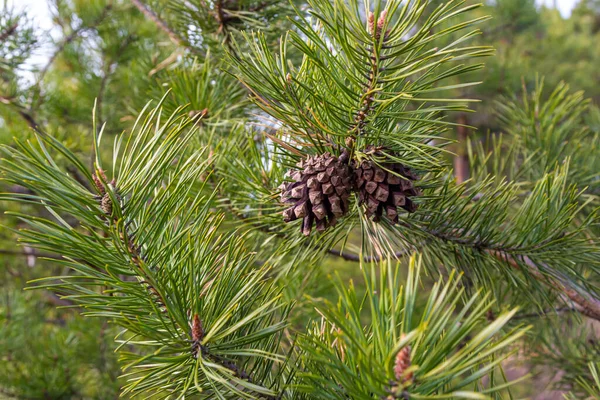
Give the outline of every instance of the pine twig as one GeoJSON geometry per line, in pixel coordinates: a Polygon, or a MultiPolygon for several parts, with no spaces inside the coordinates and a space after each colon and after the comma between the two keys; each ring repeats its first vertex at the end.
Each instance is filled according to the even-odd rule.
{"type": "Polygon", "coordinates": [[[226,14],[223,5],[223,0],[217,0],[215,4],[215,11],[217,22],[219,23],[219,27],[217,33],[222,34],[224,38],[224,44],[234,57],[238,58],[238,55],[235,48],[232,44],[231,39],[227,25],[232,18],[226,14]]]}
{"type": "MultiPolygon", "coordinates": [[[[522,256],[521,260],[527,268],[527,272],[538,281],[546,284],[565,296],[575,304],[578,311],[582,314],[590,318],[600,321],[600,300],[592,297],[583,295],[569,282],[556,276],[559,274],[552,274],[552,276],[542,273],[536,264],[527,256],[522,256]]],[[[487,250],[488,253],[500,260],[506,262],[515,269],[522,270],[521,264],[512,256],[503,251],[495,250],[487,250]]],[[[550,266],[544,264],[543,268],[548,271],[553,271],[550,266]]]]}
{"type": "Polygon", "coordinates": [[[183,47],[189,47],[185,41],[172,29],[168,25],[165,21],[162,20],[159,16],[140,0],[131,0],[135,7],[143,14],[149,19],[157,25],[157,27],[167,34],[172,42],[177,45],[183,47]]]}
{"type": "MultiPolygon", "coordinates": [[[[143,269],[142,265],[147,263],[144,257],[141,253],[141,246],[135,244],[135,235],[129,233],[127,223],[122,231],[119,235],[119,240],[128,253],[129,261],[141,275],[138,276],[139,284],[143,286],[150,295],[150,298],[158,305],[158,309],[165,314],[169,314],[166,302],[162,294],[156,289],[143,269]]],[[[102,209],[105,213],[105,218],[109,224],[117,224],[117,218],[113,216],[113,207],[117,206],[121,208],[121,204],[114,205],[110,195],[106,189],[107,178],[101,169],[97,169],[93,176],[95,186],[101,198],[100,203],[102,209]]],[[[114,189],[114,194],[118,201],[120,197],[114,180],[109,183],[114,189]]]]}
{"type": "MultiPolygon", "coordinates": [[[[204,337],[204,330],[198,314],[194,314],[191,325],[192,350],[192,354],[195,358],[202,356],[207,358],[229,370],[237,377],[253,384],[253,382],[250,374],[233,362],[210,352],[208,346],[201,344],[204,337]]],[[[272,396],[267,396],[259,393],[259,398],[270,400],[275,400],[276,398],[272,396]]]]}
{"type": "Polygon", "coordinates": [[[383,10],[377,20],[372,12],[368,14],[368,27],[373,39],[372,44],[372,49],[370,49],[370,56],[369,60],[371,69],[361,97],[363,98],[358,112],[355,118],[354,122],[349,131],[349,136],[346,141],[346,145],[350,147],[350,160],[354,152],[357,137],[365,134],[366,120],[375,110],[374,102],[375,98],[372,92],[376,89],[382,68],[379,64],[380,58],[380,54],[378,50],[378,46],[382,36],[385,43],[387,33],[383,31],[387,14],[387,11],[383,10]]]}
{"type": "MultiPolygon", "coordinates": [[[[436,231],[428,231],[429,234],[441,240],[454,242],[460,245],[470,246],[481,250],[493,256],[499,260],[507,263],[514,268],[530,274],[538,281],[551,287],[566,297],[575,304],[578,312],[587,317],[600,321],[600,300],[592,297],[583,295],[569,282],[563,279],[557,278],[558,273],[554,273],[550,276],[542,273],[536,264],[527,256],[520,257],[521,261],[525,264],[527,270],[523,271],[522,266],[514,257],[504,250],[496,249],[485,249],[481,244],[471,243],[468,240],[456,238],[450,238],[442,235],[436,231]]],[[[342,257],[349,261],[360,261],[360,257],[353,255],[342,257]]],[[[395,253],[395,257],[400,258],[408,253],[400,251],[395,253]]],[[[549,266],[544,264],[543,269],[549,271],[554,270],[549,266]]],[[[380,258],[374,257],[369,261],[374,262],[380,261],[380,258]]]]}

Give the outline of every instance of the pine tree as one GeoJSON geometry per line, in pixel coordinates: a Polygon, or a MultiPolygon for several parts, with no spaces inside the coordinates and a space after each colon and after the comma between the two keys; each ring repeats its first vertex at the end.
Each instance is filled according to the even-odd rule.
{"type": "MultiPolygon", "coordinates": [[[[591,322],[600,321],[600,253],[599,249],[598,110],[564,83],[548,94],[540,78],[536,87],[493,104],[502,133],[467,145],[471,180],[458,180],[448,162],[452,116],[469,112],[474,100],[456,94],[478,84],[474,77],[493,53],[478,30],[489,18],[478,4],[467,2],[316,0],[287,2],[242,0],[77,1],[56,3],[56,21],[64,34],[48,64],[36,71],[33,85],[19,81],[25,62],[41,42],[27,16],[6,8],[0,20],[2,88],[0,116],[15,138],[3,138],[0,167],[7,224],[16,229],[25,252],[50,270],[28,285],[75,312],[55,319],[67,329],[40,329],[50,335],[41,342],[57,353],[31,367],[22,343],[37,340],[17,333],[26,320],[45,319],[26,306],[22,295],[12,289],[0,312],[7,325],[0,338],[3,362],[0,391],[10,396],[41,398],[105,398],[116,395],[135,398],[272,399],[378,399],[511,398],[529,378],[508,379],[505,368],[519,358],[565,371],[559,384],[573,399],[598,396],[600,352],[591,322]],[[85,387],[92,373],[101,377],[101,387],[85,387]],[[117,354],[121,377],[116,372],[107,345],[117,354]],[[87,369],[73,377],[72,370],[87,362],[87,369]],[[81,332],[76,343],[65,332],[81,332]]],[[[532,11],[513,23],[520,28],[535,23],[537,14],[532,11]]],[[[515,2],[502,2],[497,9],[510,15],[515,2]]]]}

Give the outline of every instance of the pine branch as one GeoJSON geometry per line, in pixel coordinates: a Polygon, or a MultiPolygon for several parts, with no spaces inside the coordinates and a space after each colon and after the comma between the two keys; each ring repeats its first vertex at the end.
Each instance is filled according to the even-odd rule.
{"type": "MultiPolygon", "coordinates": [[[[549,286],[558,292],[564,295],[574,303],[580,313],[590,318],[600,321],[600,300],[594,298],[590,295],[584,296],[581,291],[576,289],[572,283],[557,277],[560,275],[547,264],[543,264],[543,269],[552,273],[549,274],[543,274],[535,263],[527,256],[521,256],[520,259],[528,268],[526,272],[540,282],[549,286]]],[[[492,250],[487,250],[487,252],[502,261],[506,262],[515,269],[522,270],[522,264],[516,261],[514,257],[502,251],[492,250]]]]}
{"type": "Polygon", "coordinates": [[[25,242],[41,249],[52,249],[63,256],[59,263],[78,272],[73,275],[46,279],[47,283],[35,286],[65,293],[63,297],[83,307],[86,315],[108,317],[125,329],[123,343],[151,351],[131,352],[120,350],[128,379],[122,394],[155,394],[158,390],[187,396],[205,392],[224,395],[235,393],[238,399],[275,396],[274,363],[284,359],[277,352],[289,307],[281,301],[279,289],[267,278],[268,267],[256,268],[239,234],[222,235],[221,216],[212,214],[212,195],[204,198],[195,192],[198,177],[206,173],[208,163],[200,150],[184,158],[186,146],[197,133],[192,122],[181,109],[165,120],[160,118],[161,110],[157,108],[147,114],[142,114],[136,123],[133,138],[125,140],[125,148],[114,154],[114,179],[108,181],[102,170],[101,158],[96,154],[96,169],[93,176],[81,161],[57,140],[41,133],[36,143],[28,142],[0,148],[8,162],[0,163],[5,183],[24,186],[36,194],[4,194],[1,199],[43,204],[54,218],[50,219],[18,214],[32,228],[20,230],[25,242]],[[190,315],[201,315],[206,323],[206,334],[200,344],[210,349],[210,357],[195,357],[189,346],[190,315]],[[97,188],[97,194],[91,193],[70,174],[65,173],[51,155],[56,153],[77,168],[97,188]],[[82,229],[74,229],[60,216],[67,212],[80,221],[82,229]]]}
{"type": "Polygon", "coordinates": [[[474,46],[463,47],[457,45],[473,37],[478,31],[459,33],[463,37],[446,47],[434,47],[434,42],[461,30],[468,30],[486,18],[475,18],[464,23],[446,26],[447,19],[470,11],[477,6],[462,7],[463,1],[451,1],[439,6],[424,23],[419,22],[426,7],[426,1],[366,4],[310,0],[308,16],[298,10],[298,17],[291,20],[297,28],[282,39],[279,54],[273,55],[263,34],[244,35],[249,50],[242,55],[242,47],[236,47],[241,58],[229,57],[237,70],[236,76],[250,89],[255,104],[282,124],[281,137],[275,138],[295,162],[304,155],[327,152],[333,142],[338,149],[355,150],[358,156],[367,146],[383,146],[413,169],[426,171],[439,170],[441,161],[430,142],[450,124],[440,118],[443,111],[465,110],[467,100],[449,99],[448,105],[437,105],[445,99],[431,99],[430,93],[447,89],[437,83],[454,76],[476,69],[481,65],[461,65],[444,67],[455,61],[489,55],[489,48],[474,46]],[[299,65],[291,59],[287,49],[293,47],[303,58],[299,65]],[[444,23],[444,30],[432,29],[444,23]]]}
{"type": "Polygon", "coordinates": [[[155,23],[156,26],[168,35],[171,41],[178,46],[189,48],[189,46],[175,31],[170,28],[166,22],[162,20],[159,16],[140,0],[131,0],[135,7],[150,20],[155,23]]]}
{"type": "Polygon", "coordinates": [[[581,290],[577,290],[572,283],[564,279],[559,278],[560,274],[547,264],[543,262],[542,267],[547,273],[542,273],[536,264],[529,256],[513,256],[506,250],[495,248],[486,248],[486,244],[477,242],[473,242],[469,239],[463,239],[455,237],[446,236],[437,231],[424,229],[424,231],[433,236],[441,240],[447,241],[472,248],[489,254],[517,270],[524,272],[533,277],[539,282],[551,288],[557,292],[565,296],[578,306],[578,311],[582,314],[590,318],[600,321],[600,300],[594,298],[590,295],[585,296],[581,294],[581,290]],[[516,260],[521,260],[521,264],[516,260]],[[525,271],[523,265],[527,267],[525,271]]]}
{"type": "MultiPolygon", "coordinates": [[[[201,346],[201,354],[231,371],[235,376],[248,382],[249,383],[254,383],[250,374],[240,367],[233,362],[225,358],[211,353],[209,349],[205,346],[201,346]]],[[[271,400],[277,400],[277,397],[256,392],[252,392],[260,399],[271,400]]]]}
{"type": "MultiPolygon", "coordinates": [[[[444,284],[440,278],[430,292],[426,307],[422,309],[415,307],[420,285],[420,260],[413,257],[409,263],[408,276],[400,276],[398,263],[384,263],[362,270],[366,287],[364,297],[358,294],[353,285],[349,286],[338,277],[334,282],[339,299],[336,304],[325,301],[314,300],[314,305],[322,316],[322,321],[311,324],[306,335],[300,337],[299,346],[303,351],[302,364],[303,370],[299,375],[302,391],[317,398],[340,399],[394,399],[443,397],[454,398],[475,398],[469,388],[478,388],[477,380],[494,375],[493,370],[511,354],[500,350],[524,335],[522,328],[501,330],[517,310],[504,312],[491,322],[482,324],[492,304],[482,293],[474,294],[461,309],[456,300],[465,294],[454,272],[444,284]],[[462,342],[463,346],[455,351],[462,342]]],[[[492,379],[488,384],[487,394],[504,389],[510,382],[499,384],[492,379]]]]}
{"type": "Polygon", "coordinates": [[[376,21],[374,14],[370,11],[367,20],[368,28],[372,38],[369,61],[370,61],[371,67],[365,87],[360,97],[361,101],[360,108],[356,115],[354,123],[349,130],[349,135],[346,143],[351,150],[351,157],[355,148],[357,136],[365,135],[366,120],[372,115],[375,110],[374,104],[377,85],[379,82],[379,73],[382,68],[379,64],[381,54],[381,50],[385,45],[388,33],[382,31],[386,23],[387,10],[383,10],[376,21]]]}
{"type": "MultiPolygon", "coordinates": [[[[600,321],[600,300],[594,298],[590,296],[584,296],[569,282],[563,279],[555,278],[559,274],[546,264],[542,265],[544,270],[550,272],[550,274],[542,274],[536,264],[527,256],[521,256],[520,258],[527,267],[526,273],[532,276],[538,281],[554,289],[555,291],[564,295],[577,305],[577,311],[590,318],[600,321]]],[[[502,261],[507,263],[517,270],[522,270],[522,264],[518,263],[514,257],[505,251],[492,249],[485,249],[479,244],[473,243],[466,239],[450,238],[442,235],[438,232],[434,231],[428,231],[429,234],[443,240],[448,240],[463,245],[480,249],[502,261]]],[[[361,262],[360,256],[348,253],[344,253],[331,249],[327,253],[338,256],[348,261],[361,262]]],[[[362,261],[369,262],[379,262],[387,256],[386,255],[376,256],[364,257],[362,261]]],[[[410,254],[410,252],[406,250],[393,253],[394,258],[399,259],[410,254]]]]}

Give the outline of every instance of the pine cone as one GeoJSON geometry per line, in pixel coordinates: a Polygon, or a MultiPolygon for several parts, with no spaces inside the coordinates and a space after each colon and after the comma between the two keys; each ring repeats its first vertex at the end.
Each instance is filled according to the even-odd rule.
{"type": "MultiPolygon", "coordinates": [[[[105,213],[106,215],[111,216],[112,216],[113,212],[113,204],[112,199],[109,193],[105,193],[102,197],[101,202],[101,208],[105,213]]],[[[116,200],[120,202],[121,198],[118,194],[115,194],[116,200]]]]}
{"type": "Polygon", "coordinates": [[[101,201],[101,208],[108,216],[112,215],[113,207],[112,200],[109,194],[105,193],[102,198],[101,201]]]}
{"type": "Polygon", "coordinates": [[[282,203],[293,205],[283,212],[284,222],[290,222],[302,218],[301,232],[306,236],[310,235],[314,222],[318,231],[322,232],[336,223],[336,218],[343,216],[348,212],[348,204],[353,180],[351,168],[345,162],[348,158],[347,153],[343,153],[339,158],[327,153],[321,155],[309,157],[296,165],[301,169],[288,171],[287,175],[292,178],[293,182],[285,182],[280,186],[282,203]]]}
{"type": "Polygon", "coordinates": [[[420,190],[414,187],[413,182],[419,178],[407,167],[399,163],[386,163],[379,166],[373,162],[368,160],[364,160],[359,164],[355,161],[355,185],[359,192],[359,197],[360,203],[366,205],[366,213],[369,217],[374,216],[374,221],[379,221],[385,212],[388,219],[394,224],[398,222],[398,206],[410,213],[415,212],[418,206],[411,200],[411,197],[421,195],[420,190]]]}
{"type": "MultiPolygon", "coordinates": [[[[407,372],[411,365],[411,347],[407,345],[400,350],[397,354],[395,359],[394,370],[394,374],[397,381],[403,383],[403,384],[411,380],[413,376],[413,372],[407,372]]],[[[404,337],[404,335],[401,336],[404,337]]]]}

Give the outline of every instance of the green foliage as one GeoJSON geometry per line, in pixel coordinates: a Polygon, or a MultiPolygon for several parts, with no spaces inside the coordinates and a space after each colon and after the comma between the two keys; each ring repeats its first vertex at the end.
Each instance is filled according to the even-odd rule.
{"type": "Polygon", "coordinates": [[[242,30],[259,29],[269,33],[274,40],[290,25],[285,16],[293,15],[292,9],[287,1],[269,0],[260,1],[256,0],[198,0],[193,2],[181,0],[156,0],[154,8],[166,10],[164,16],[171,26],[179,32],[193,52],[205,51],[209,49],[213,51],[222,51],[221,45],[229,46],[231,37],[239,34],[242,30]]]}
{"type": "Polygon", "coordinates": [[[106,322],[69,315],[63,311],[53,318],[54,313],[51,307],[44,307],[35,304],[32,300],[40,300],[40,296],[28,296],[20,292],[5,288],[0,306],[0,352],[2,356],[0,366],[0,385],[3,393],[15,398],[45,398],[60,399],[113,398],[118,394],[119,386],[115,375],[118,370],[117,361],[113,353],[113,332],[106,322]]]}
{"type": "Polygon", "coordinates": [[[520,101],[515,98],[498,103],[497,108],[504,131],[520,151],[512,157],[536,161],[522,165],[520,180],[533,179],[568,161],[571,163],[570,179],[593,194],[597,190],[597,151],[600,138],[597,133],[591,132],[584,119],[589,110],[589,100],[584,99],[582,92],[570,93],[568,84],[560,84],[545,101],[542,97],[544,92],[543,82],[539,82],[535,90],[531,95],[525,91],[520,101]]]}
{"type": "Polygon", "coordinates": [[[398,265],[385,261],[378,266],[365,267],[366,293],[360,296],[352,284],[348,286],[338,278],[336,286],[340,299],[337,305],[325,302],[316,306],[323,317],[321,323],[315,323],[299,344],[303,351],[301,380],[303,388],[315,399],[342,399],[407,398],[428,399],[451,398],[483,398],[507,388],[510,384],[494,378],[500,365],[512,352],[499,353],[525,333],[523,329],[515,329],[502,334],[501,329],[516,311],[505,312],[490,322],[485,317],[492,304],[486,296],[479,293],[466,300],[463,308],[457,304],[466,291],[459,286],[460,282],[452,273],[446,284],[440,281],[432,287],[429,297],[420,314],[415,303],[420,282],[420,262],[412,258],[406,279],[400,275],[398,265]],[[399,374],[397,357],[399,353],[409,348],[410,363],[399,374]],[[480,379],[491,376],[491,382],[484,388],[480,379]],[[366,325],[363,317],[364,313],[368,315],[366,325]]]}
{"type": "Polygon", "coordinates": [[[449,23],[453,17],[469,11],[473,6],[461,7],[463,1],[451,1],[435,10],[422,25],[418,22],[425,9],[425,2],[355,3],[312,1],[309,19],[300,14],[293,22],[297,30],[290,31],[282,40],[278,56],[272,54],[263,34],[245,35],[246,45],[250,46],[249,57],[230,58],[238,71],[237,76],[252,92],[252,97],[257,106],[283,124],[283,128],[273,140],[286,143],[283,148],[297,159],[304,155],[346,148],[350,151],[363,151],[367,145],[383,146],[396,156],[389,156],[391,161],[401,159],[404,164],[422,171],[439,169],[439,161],[429,143],[446,125],[440,118],[440,110],[463,110],[467,100],[461,100],[455,105],[439,105],[453,100],[431,98],[433,93],[450,89],[439,85],[442,80],[476,69],[480,66],[447,65],[461,60],[490,54],[488,47],[470,46],[462,47],[463,43],[478,33],[470,28],[486,18],[476,18],[460,24],[449,23]],[[463,34],[460,39],[443,48],[435,48],[432,44],[436,39],[459,31],[463,34]],[[294,65],[287,55],[290,47],[303,55],[301,63],[294,65]],[[404,39],[409,32],[413,36],[408,40],[404,39]]]}
{"type": "Polygon", "coordinates": [[[246,94],[236,81],[228,74],[218,69],[215,59],[209,55],[201,62],[196,59],[189,62],[184,61],[176,67],[168,70],[158,71],[153,77],[156,83],[149,86],[148,97],[153,98],[159,98],[168,92],[163,103],[164,112],[170,113],[182,106],[187,105],[188,115],[192,118],[202,118],[199,122],[198,142],[205,145],[212,142],[213,137],[221,138],[229,135],[233,125],[244,123],[244,118],[248,116],[248,102],[246,98],[246,94]]]}
{"type": "Polygon", "coordinates": [[[33,23],[25,13],[17,13],[14,8],[8,6],[7,0],[3,0],[0,15],[0,70],[3,82],[5,79],[5,74],[9,74],[15,70],[21,68],[25,60],[30,57],[37,44],[37,38],[34,30],[33,23]]]}
{"type": "Polygon", "coordinates": [[[1,166],[5,181],[24,186],[38,194],[9,195],[10,198],[42,205],[54,216],[53,220],[24,215],[19,216],[34,229],[21,231],[25,242],[37,248],[55,251],[64,256],[59,262],[77,273],[38,286],[55,290],[85,308],[85,315],[107,317],[125,329],[120,335],[122,360],[127,381],[123,393],[155,394],[157,386],[162,388],[161,398],[204,392],[208,397],[231,398],[252,398],[257,393],[272,395],[270,374],[273,362],[282,359],[274,353],[279,345],[277,335],[285,325],[280,318],[286,314],[285,305],[279,301],[278,289],[265,278],[268,268],[254,268],[253,258],[245,252],[242,239],[234,234],[220,235],[218,229],[220,217],[210,213],[210,203],[200,192],[194,194],[195,181],[207,167],[201,150],[181,159],[183,150],[196,131],[188,128],[193,122],[179,113],[163,120],[160,109],[154,109],[138,120],[132,134],[122,136],[116,141],[113,168],[114,180],[104,179],[102,163],[96,158],[96,179],[79,160],[55,139],[44,135],[38,137],[35,143],[18,143],[17,148],[3,147],[5,158],[1,166]],[[50,152],[61,153],[100,192],[98,197],[58,167],[50,152]],[[190,331],[195,315],[201,318],[201,336],[195,339],[190,331]],[[77,226],[67,223],[61,215],[66,212],[78,220],[77,226]],[[267,387],[251,383],[250,376],[267,387]],[[133,344],[140,350],[129,351],[133,344]]]}
{"type": "Polygon", "coordinates": [[[589,362],[589,368],[590,372],[593,378],[593,382],[584,378],[579,378],[578,382],[585,390],[587,395],[589,395],[589,399],[592,399],[600,397],[600,372],[599,374],[600,366],[596,363],[589,362]]]}
{"type": "Polygon", "coordinates": [[[17,356],[0,369],[0,390],[23,397],[112,398],[119,382],[122,396],[138,398],[282,399],[345,398],[507,398],[541,394],[535,384],[517,385],[505,378],[502,368],[521,359],[564,372],[556,387],[572,392],[571,397],[594,396],[598,357],[593,335],[585,329],[587,317],[600,320],[600,262],[598,248],[598,140],[600,112],[580,91],[572,93],[562,79],[595,98],[597,14],[588,1],[566,21],[554,10],[537,9],[533,1],[499,0],[480,5],[470,1],[360,1],[148,0],[55,1],[53,52],[29,84],[18,76],[38,37],[27,16],[8,12],[0,16],[0,33],[18,19],[19,27],[0,48],[18,62],[1,64],[0,117],[2,208],[10,211],[1,222],[19,232],[27,257],[12,249],[13,232],[1,232],[9,297],[4,307],[0,357],[17,356]],[[353,196],[347,215],[324,233],[302,238],[295,225],[282,222],[279,186],[299,159],[329,151],[338,156],[346,149],[350,162],[402,163],[420,175],[417,213],[400,216],[398,224],[371,221],[353,196]],[[503,131],[469,146],[472,180],[457,184],[447,163],[455,121],[503,131]],[[32,304],[52,290],[87,319],[32,304]],[[115,344],[124,376],[120,381],[105,329],[111,323],[120,328],[115,344]],[[32,296],[15,293],[30,278],[39,290],[32,296]],[[482,72],[481,57],[491,55],[490,43],[498,50],[482,72]],[[548,92],[533,70],[547,74],[548,92]],[[151,99],[163,98],[155,110],[144,106],[151,99]],[[417,251],[408,268],[399,261],[417,251]],[[536,321],[527,337],[521,325],[536,321]],[[64,327],[50,322],[57,316],[66,321],[64,327]],[[383,158],[368,149],[380,145],[383,158]],[[72,370],[82,371],[80,378],[70,379],[72,370]],[[425,271],[438,283],[422,279],[425,271]],[[25,324],[36,327],[21,335],[25,324]]]}
{"type": "Polygon", "coordinates": [[[540,23],[540,17],[536,7],[536,0],[496,0],[492,6],[495,8],[495,13],[496,23],[503,27],[511,26],[510,32],[513,34],[517,34],[526,29],[528,29],[540,23]]]}
{"type": "Polygon", "coordinates": [[[580,322],[578,316],[575,315],[559,319],[555,316],[551,316],[548,320],[536,322],[540,328],[536,329],[537,333],[530,338],[532,360],[541,366],[551,366],[555,369],[564,371],[555,384],[557,388],[577,394],[582,398],[586,398],[583,394],[589,392],[590,385],[594,380],[594,371],[589,364],[597,362],[600,358],[600,348],[598,344],[599,336],[592,326],[584,321],[580,322]]]}

